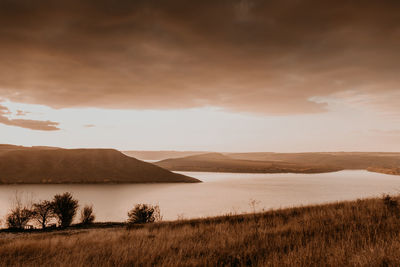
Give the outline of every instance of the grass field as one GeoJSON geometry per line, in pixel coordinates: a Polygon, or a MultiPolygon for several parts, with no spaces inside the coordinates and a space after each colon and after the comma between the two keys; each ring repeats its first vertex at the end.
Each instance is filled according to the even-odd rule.
{"type": "Polygon", "coordinates": [[[354,201],[286,209],[254,214],[225,216],[193,220],[157,223],[132,228],[118,227],[106,229],[74,229],[41,233],[0,233],[0,265],[5,266],[158,266],[242,266],[246,265],[261,266],[400,266],[400,224],[399,209],[394,205],[385,205],[381,198],[354,201]]]}

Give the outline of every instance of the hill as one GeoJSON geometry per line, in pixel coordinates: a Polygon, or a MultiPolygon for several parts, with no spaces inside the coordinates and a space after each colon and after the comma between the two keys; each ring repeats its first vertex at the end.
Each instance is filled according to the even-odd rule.
{"type": "Polygon", "coordinates": [[[174,159],[163,160],[155,163],[156,165],[170,170],[179,171],[198,171],[221,172],[253,173],[317,173],[337,171],[341,170],[341,168],[333,167],[327,164],[325,165],[318,165],[310,163],[306,164],[301,164],[279,161],[259,161],[253,160],[235,159],[229,156],[219,153],[209,153],[205,154],[197,155],[174,159]]]}
{"type": "Polygon", "coordinates": [[[320,165],[330,165],[345,169],[365,169],[372,166],[384,166],[389,167],[400,166],[400,153],[369,152],[327,152],[291,153],[269,153],[257,152],[255,153],[232,153],[228,154],[231,158],[240,159],[264,161],[283,161],[301,164],[308,164],[312,163],[320,165]]]}
{"type": "Polygon", "coordinates": [[[328,165],[335,168],[351,170],[365,170],[389,174],[400,174],[400,153],[390,152],[334,152],[312,153],[265,153],[262,152],[258,153],[230,153],[229,156],[236,159],[247,159],[264,161],[264,160],[289,162],[302,165],[312,164],[321,165],[328,165]]]}
{"type": "Polygon", "coordinates": [[[208,153],[210,152],[194,151],[170,151],[166,150],[164,151],[123,151],[121,152],[129,156],[137,158],[141,160],[147,160],[156,161],[172,158],[177,158],[189,156],[194,155],[198,155],[208,153]]]}
{"type": "Polygon", "coordinates": [[[196,171],[227,172],[270,173],[318,173],[345,170],[365,170],[389,174],[400,174],[400,153],[366,152],[343,152],[305,153],[280,153],[258,152],[256,153],[209,153],[179,158],[163,160],[155,163],[159,166],[170,170],[179,171],[196,171]]]}
{"type": "Polygon", "coordinates": [[[50,148],[32,147],[34,148],[2,146],[0,149],[0,183],[6,184],[15,183],[33,184],[46,183],[142,183],[201,182],[197,179],[174,173],[157,166],[127,156],[116,150],[110,149],[70,149],[50,148]]]}

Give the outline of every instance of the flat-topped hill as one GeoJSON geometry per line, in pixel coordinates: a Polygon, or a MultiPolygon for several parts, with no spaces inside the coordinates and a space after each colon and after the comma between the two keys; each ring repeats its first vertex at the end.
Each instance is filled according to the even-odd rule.
{"type": "Polygon", "coordinates": [[[200,182],[199,180],[166,170],[158,166],[129,157],[114,149],[70,149],[31,147],[33,148],[5,146],[4,145],[0,147],[0,183],[6,184],[13,183],[27,183],[31,184],[44,183],[154,183],[187,182],[200,182]]]}

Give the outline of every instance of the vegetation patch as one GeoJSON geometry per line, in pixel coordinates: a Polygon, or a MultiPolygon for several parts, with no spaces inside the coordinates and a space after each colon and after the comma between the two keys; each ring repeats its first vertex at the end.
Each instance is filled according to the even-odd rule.
{"type": "Polygon", "coordinates": [[[15,265],[20,266],[86,266],[90,265],[109,266],[148,266],[153,265],[176,266],[241,266],[245,265],[262,266],[400,266],[400,222],[397,197],[385,196],[381,198],[361,200],[278,210],[261,213],[238,215],[229,215],[209,218],[140,224],[128,229],[122,223],[109,229],[94,228],[96,224],[85,230],[72,227],[54,232],[34,233],[0,233],[0,256],[3,266],[15,265]]]}

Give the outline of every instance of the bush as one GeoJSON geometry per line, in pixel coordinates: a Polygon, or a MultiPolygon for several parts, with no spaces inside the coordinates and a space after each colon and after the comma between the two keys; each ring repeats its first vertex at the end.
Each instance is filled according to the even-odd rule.
{"type": "Polygon", "coordinates": [[[94,222],[95,218],[95,216],[93,212],[93,206],[86,205],[81,212],[81,223],[84,225],[92,224],[94,222]]]}
{"type": "Polygon", "coordinates": [[[52,206],[53,204],[53,211],[58,220],[60,226],[63,228],[70,226],[73,220],[77,210],[78,206],[78,201],[74,199],[73,198],[71,193],[67,192],[61,195],[55,195],[53,199],[52,206]]]}
{"type": "Polygon", "coordinates": [[[33,204],[33,216],[39,223],[42,227],[42,229],[45,229],[47,224],[50,219],[54,218],[53,206],[52,202],[46,200],[41,202],[33,204]]]}
{"type": "Polygon", "coordinates": [[[133,209],[128,212],[128,224],[138,224],[151,223],[155,221],[161,220],[160,210],[158,205],[152,206],[154,205],[146,204],[137,204],[133,209]]]}
{"type": "Polygon", "coordinates": [[[398,212],[399,208],[398,201],[394,198],[389,195],[384,195],[382,199],[384,204],[389,211],[394,212],[398,212]]]}

